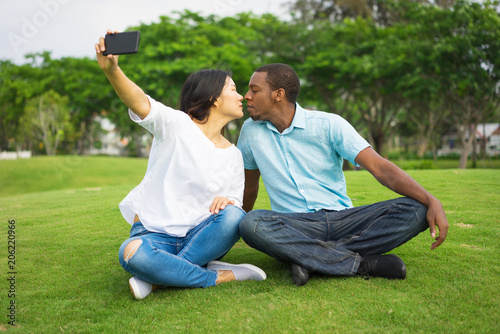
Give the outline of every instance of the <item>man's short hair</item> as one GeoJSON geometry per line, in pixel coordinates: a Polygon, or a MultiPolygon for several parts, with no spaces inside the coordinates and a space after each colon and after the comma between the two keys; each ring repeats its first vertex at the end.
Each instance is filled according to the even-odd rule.
{"type": "Polygon", "coordinates": [[[287,99],[290,103],[295,104],[298,96],[300,92],[300,81],[298,76],[294,70],[288,65],[280,63],[275,63],[264,65],[256,69],[255,72],[267,72],[267,77],[266,82],[270,85],[270,89],[273,91],[283,88],[285,91],[285,95],[287,99]]]}

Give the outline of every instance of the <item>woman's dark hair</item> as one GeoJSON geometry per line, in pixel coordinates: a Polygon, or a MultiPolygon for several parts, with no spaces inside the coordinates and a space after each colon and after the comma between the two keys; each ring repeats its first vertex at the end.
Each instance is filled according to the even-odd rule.
{"type": "Polygon", "coordinates": [[[255,72],[267,72],[267,81],[270,87],[271,91],[274,91],[283,88],[287,99],[290,103],[295,104],[298,96],[300,92],[300,81],[298,76],[294,70],[289,66],[285,64],[279,63],[270,64],[264,65],[256,69],[255,72]]]}
{"type": "Polygon", "coordinates": [[[181,92],[179,106],[180,104],[180,110],[186,113],[191,117],[200,121],[206,121],[208,118],[210,113],[210,109],[221,94],[223,89],[225,86],[227,78],[231,77],[232,73],[228,71],[213,69],[205,69],[192,74],[186,79],[181,92]]]}

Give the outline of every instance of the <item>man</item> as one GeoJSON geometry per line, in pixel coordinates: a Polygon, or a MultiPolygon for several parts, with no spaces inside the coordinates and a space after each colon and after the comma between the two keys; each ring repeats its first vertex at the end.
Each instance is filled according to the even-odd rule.
{"type": "Polygon", "coordinates": [[[240,233],[247,244],[281,261],[291,263],[292,279],[297,286],[306,285],[312,273],[341,276],[376,276],[391,279],[403,279],[407,276],[404,262],[394,254],[382,255],[403,244],[429,227],[431,235],[435,240],[430,249],[434,249],[444,242],[448,228],[447,218],[440,201],[394,164],[379,156],[348,122],[337,115],[323,112],[303,110],[296,102],[300,89],[300,81],[294,70],[286,64],[269,64],[258,68],[250,79],[249,90],[245,96],[250,117],[243,125],[237,147],[243,152],[246,179],[243,208],[248,212],[240,224],[240,233]],[[404,197],[360,207],[354,208],[346,192],[345,178],[342,170],[343,158],[367,170],[383,185],[404,197]],[[264,210],[252,210],[258,193],[259,179],[261,175],[270,198],[272,211],[264,210]]]}

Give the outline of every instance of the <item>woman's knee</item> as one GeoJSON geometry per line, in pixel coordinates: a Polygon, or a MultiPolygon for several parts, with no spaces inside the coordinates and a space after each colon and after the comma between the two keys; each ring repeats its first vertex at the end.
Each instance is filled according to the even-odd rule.
{"type": "Polygon", "coordinates": [[[240,221],[243,216],[245,215],[245,211],[241,208],[237,206],[233,205],[229,205],[225,207],[224,210],[220,211],[220,213],[224,214],[228,219],[240,221]]]}
{"type": "Polygon", "coordinates": [[[245,211],[238,207],[233,205],[228,205],[218,214],[223,221],[230,224],[234,224],[237,226],[241,220],[245,215],[245,211]]]}
{"type": "Polygon", "coordinates": [[[203,231],[207,229],[212,233],[216,233],[219,237],[232,239],[235,238],[235,243],[239,237],[239,232],[238,227],[241,220],[244,217],[245,213],[241,208],[232,205],[228,205],[215,216],[212,221],[201,229],[198,231],[203,231]]]}
{"type": "Polygon", "coordinates": [[[119,252],[119,259],[122,266],[126,263],[130,262],[129,261],[135,254],[143,242],[141,239],[134,239],[130,240],[126,240],[121,246],[119,252]]]}
{"type": "Polygon", "coordinates": [[[142,243],[142,241],[141,239],[137,239],[128,243],[124,250],[124,260],[127,261],[134,255],[139,247],[142,243]]]}

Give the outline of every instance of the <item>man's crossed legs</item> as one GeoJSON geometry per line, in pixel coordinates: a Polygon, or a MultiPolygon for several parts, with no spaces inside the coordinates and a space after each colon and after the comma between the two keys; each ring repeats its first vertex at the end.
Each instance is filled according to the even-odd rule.
{"type": "Polygon", "coordinates": [[[378,203],[337,211],[322,210],[314,213],[281,213],[265,210],[255,210],[247,213],[240,223],[240,232],[243,239],[248,245],[277,259],[292,264],[292,277],[296,285],[306,284],[312,272],[335,276],[348,276],[361,275],[403,279],[407,276],[404,262],[396,255],[381,255],[405,243],[429,227],[426,218],[427,208],[415,200],[408,198],[398,198],[378,203]]]}

